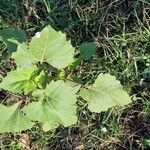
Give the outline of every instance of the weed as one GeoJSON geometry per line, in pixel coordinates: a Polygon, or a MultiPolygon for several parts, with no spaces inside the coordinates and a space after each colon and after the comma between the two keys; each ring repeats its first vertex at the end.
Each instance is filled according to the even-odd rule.
{"type": "MultiPolygon", "coordinates": [[[[32,3],[31,1],[21,2],[17,2],[13,4],[7,0],[2,0],[0,3],[0,12],[1,20],[0,24],[2,29],[9,27],[13,24],[13,27],[21,28],[26,31],[28,37],[32,37],[31,32],[33,34],[48,24],[50,24],[56,29],[65,32],[72,41],[73,45],[78,48],[79,45],[84,42],[91,42],[95,41],[98,45],[98,49],[93,57],[88,61],[81,62],[80,66],[76,70],[71,73],[79,79],[83,79],[84,83],[89,83],[96,78],[99,73],[110,73],[118,78],[136,100],[136,102],[124,110],[110,110],[107,112],[99,114],[91,113],[85,109],[82,113],[79,109],[78,111],[79,117],[79,122],[77,125],[67,128],[59,127],[56,131],[45,133],[42,132],[38,126],[28,132],[32,146],[45,149],[74,149],[80,145],[84,149],[109,149],[142,150],[147,148],[143,141],[143,139],[149,140],[149,101],[150,97],[149,92],[149,77],[144,75],[149,75],[148,67],[150,51],[149,50],[149,36],[150,38],[149,29],[150,16],[149,7],[150,5],[149,0],[138,0],[134,1],[124,0],[111,1],[85,0],[60,0],[43,0],[32,3]],[[102,134],[103,128],[106,128],[108,132],[102,134]]],[[[6,51],[3,45],[1,52],[3,56],[1,60],[0,71],[2,75],[6,73],[12,65],[6,61],[6,51]]],[[[8,145],[7,138],[14,142],[14,138],[10,138],[6,135],[2,135],[0,142],[7,141],[0,145],[6,150],[5,146],[8,145]]],[[[13,145],[17,145],[19,137],[17,137],[16,143],[13,145]]],[[[0,97],[3,97],[3,93],[1,93],[0,97]]],[[[80,102],[82,106],[82,100],[80,102]]]]}

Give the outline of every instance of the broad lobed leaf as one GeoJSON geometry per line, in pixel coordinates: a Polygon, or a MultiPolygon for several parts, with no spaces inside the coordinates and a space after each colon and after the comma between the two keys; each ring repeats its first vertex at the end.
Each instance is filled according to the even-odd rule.
{"type": "Polygon", "coordinates": [[[76,94],[75,94],[77,91],[76,87],[75,89],[71,87],[64,83],[64,81],[59,80],[55,82],[52,82],[48,85],[47,86],[45,90],[39,90],[34,92],[34,96],[39,98],[39,101],[30,103],[29,105],[24,108],[24,111],[26,114],[31,120],[43,122],[43,129],[47,131],[48,130],[61,124],[61,125],[65,126],[65,127],[76,123],[77,122],[76,109],[77,108],[76,103],[77,99],[76,98],[76,94]]]}
{"type": "Polygon", "coordinates": [[[122,106],[130,103],[131,101],[130,97],[129,96],[126,91],[125,91],[120,83],[115,77],[110,75],[111,74],[100,74],[97,78],[95,82],[92,86],[88,87],[88,89],[82,88],[80,92],[80,96],[84,99],[87,100],[89,110],[93,112],[95,112],[99,113],[99,112],[108,110],[108,108],[115,106],[122,106]]]}
{"type": "Polygon", "coordinates": [[[19,103],[17,103],[13,105],[8,107],[1,104],[0,105],[0,130],[1,134],[3,132],[20,132],[20,131],[29,129],[34,125],[29,118],[26,117],[21,111],[19,107],[19,103]]]}
{"type": "Polygon", "coordinates": [[[40,83],[42,78],[44,78],[44,72],[40,72],[40,70],[35,66],[31,66],[31,67],[23,69],[24,68],[19,68],[16,70],[9,72],[7,75],[0,84],[0,88],[3,89],[7,90],[12,92],[21,94],[24,93],[25,95],[28,94],[36,89],[39,85],[39,84],[43,84],[41,83],[40,83]]]}
{"type": "Polygon", "coordinates": [[[67,67],[69,64],[73,62],[74,50],[74,49],[72,46],[70,41],[66,41],[66,35],[60,32],[55,31],[52,27],[48,26],[34,36],[29,44],[29,46],[20,44],[18,47],[17,52],[13,53],[12,57],[13,57],[18,67],[26,67],[34,64],[38,62],[42,63],[45,62],[46,62],[55,67],[59,69],[67,67]]]}

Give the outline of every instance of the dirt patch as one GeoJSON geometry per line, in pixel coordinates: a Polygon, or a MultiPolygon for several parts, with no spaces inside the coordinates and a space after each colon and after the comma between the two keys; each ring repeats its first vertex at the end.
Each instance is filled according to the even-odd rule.
{"type": "Polygon", "coordinates": [[[138,102],[129,108],[130,109],[125,110],[125,113],[122,115],[125,117],[123,123],[124,131],[124,135],[122,140],[123,144],[124,147],[128,147],[125,149],[129,149],[127,148],[132,147],[135,149],[142,150],[146,150],[141,142],[141,139],[149,139],[150,137],[150,116],[141,112],[143,111],[143,107],[142,103],[138,102]]]}

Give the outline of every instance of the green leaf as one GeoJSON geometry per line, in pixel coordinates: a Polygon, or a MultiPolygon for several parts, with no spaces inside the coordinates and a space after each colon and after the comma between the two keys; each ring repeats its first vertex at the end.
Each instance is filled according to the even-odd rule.
{"type": "Polygon", "coordinates": [[[19,103],[17,103],[12,106],[8,107],[1,104],[0,105],[0,130],[1,134],[3,132],[18,132],[24,130],[30,129],[33,125],[33,124],[30,119],[25,116],[21,111],[19,108],[19,103]]]}
{"type": "Polygon", "coordinates": [[[79,58],[83,60],[87,60],[86,61],[90,59],[92,57],[96,50],[96,46],[97,47],[95,43],[84,43],[82,44],[81,44],[79,48],[80,50],[80,54],[79,58]]]}
{"type": "Polygon", "coordinates": [[[64,80],[66,77],[66,71],[62,69],[63,70],[60,70],[57,74],[57,80],[64,80]]]}
{"type": "Polygon", "coordinates": [[[49,26],[46,26],[41,32],[37,33],[36,34],[32,39],[28,46],[20,46],[17,51],[18,52],[13,53],[12,57],[14,58],[17,65],[18,66],[24,67],[29,66],[38,62],[42,63],[45,62],[46,62],[55,67],[59,69],[64,68],[70,64],[74,59],[73,60],[74,53],[74,49],[72,46],[70,41],[66,41],[66,35],[61,32],[58,32],[49,26]]]}
{"type": "Polygon", "coordinates": [[[29,105],[24,108],[24,111],[29,118],[34,121],[39,121],[43,123],[43,129],[46,131],[51,128],[56,127],[61,124],[66,127],[76,123],[77,122],[76,109],[77,108],[76,103],[77,99],[76,98],[76,87],[75,89],[65,84],[63,81],[59,80],[55,82],[52,81],[49,85],[48,84],[45,90],[41,90],[37,92],[35,90],[34,95],[34,96],[39,97],[39,101],[30,103],[29,105]]]}
{"type": "Polygon", "coordinates": [[[52,130],[58,127],[58,124],[53,124],[55,123],[48,121],[50,122],[46,122],[42,124],[44,125],[42,127],[45,132],[52,130]]]}
{"type": "Polygon", "coordinates": [[[146,147],[150,147],[150,140],[148,139],[143,139],[143,141],[142,142],[145,147],[146,149],[146,147]]]}
{"type": "Polygon", "coordinates": [[[19,43],[25,42],[26,38],[26,35],[24,31],[23,30],[13,29],[3,29],[5,30],[0,30],[0,36],[5,43],[9,52],[10,53],[11,53],[17,50],[17,43],[16,45],[17,41],[19,43]]]}
{"type": "Polygon", "coordinates": [[[35,66],[31,66],[33,67],[25,68],[26,69],[19,68],[16,70],[9,72],[7,75],[0,84],[0,88],[16,93],[20,93],[18,94],[24,93],[25,95],[28,94],[36,89],[39,84],[41,85],[41,80],[42,82],[41,78],[43,78],[44,74],[44,72],[42,76],[40,70],[35,66]],[[39,79],[38,77],[39,75],[39,79]]]}
{"type": "Polygon", "coordinates": [[[77,60],[73,60],[75,61],[71,63],[68,67],[69,70],[73,70],[77,68],[77,66],[81,63],[81,59],[75,59],[77,60]]]}
{"type": "Polygon", "coordinates": [[[94,84],[87,89],[82,88],[80,92],[80,96],[88,102],[88,107],[90,111],[99,113],[99,112],[103,111],[107,111],[108,109],[109,108],[115,106],[122,106],[130,103],[131,101],[130,97],[129,96],[125,90],[123,90],[123,88],[119,81],[118,80],[117,81],[115,77],[108,74],[100,74],[96,80],[94,84]]]}

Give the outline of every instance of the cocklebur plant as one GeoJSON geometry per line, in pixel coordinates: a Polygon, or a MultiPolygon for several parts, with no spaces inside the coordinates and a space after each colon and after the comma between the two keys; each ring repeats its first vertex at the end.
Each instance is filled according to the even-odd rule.
{"type": "Polygon", "coordinates": [[[68,75],[68,70],[79,63],[81,59],[86,60],[90,57],[89,53],[93,54],[96,47],[92,49],[93,45],[92,43],[88,43],[87,45],[89,49],[84,54],[84,50],[86,46],[84,43],[81,47],[81,53],[78,59],[74,60],[74,53],[75,49],[71,44],[71,42],[66,40],[66,36],[64,33],[55,31],[52,27],[48,26],[41,31],[37,33],[31,40],[29,43],[18,43],[17,51],[12,53],[12,57],[17,66],[16,70],[10,71],[0,84],[0,89],[6,90],[15,94],[32,95],[31,101],[27,104],[23,105],[21,101],[10,106],[7,106],[3,104],[0,104],[0,132],[18,132],[24,130],[31,129],[36,122],[41,123],[44,131],[48,131],[57,127],[60,125],[67,127],[71,125],[76,124],[77,120],[77,116],[76,112],[77,106],[77,97],[81,97],[85,100],[89,110],[93,112],[99,113],[102,111],[107,111],[110,107],[117,106],[122,106],[132,102],[129,96],[120,83],[115,77],[108,74],[100,74],[95,81],[93,85],[89,85],[86,89],[83,85],[75,84],[70,84],[69,80],[73,83],[73,79],[68,75]]]}

